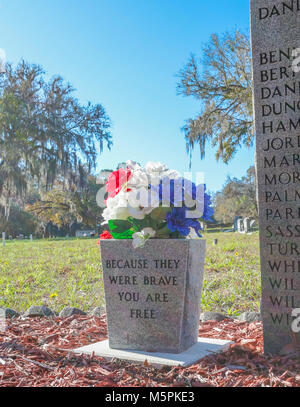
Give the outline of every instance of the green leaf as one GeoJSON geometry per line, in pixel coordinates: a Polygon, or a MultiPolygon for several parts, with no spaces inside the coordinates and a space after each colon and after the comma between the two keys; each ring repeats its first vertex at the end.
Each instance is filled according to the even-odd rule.
{"type": "Polygon", "coordinates": [[[153,210],[150,215],[151,219],[156,220],[161,222],[162,221],[166,219],[166,214],[171,211],[171,208],[167,207],[158,207],[153,210]]]}
{"type": "Polygon", "coordinates": [[[113,238],[118,239],[131,239],[134,232],[133,228],[132,230],[132,225],[129,221],[125,220],[109,220],[108,223],[113,238]]]}
{"type": "Polygon", "coordinates": [[[171,232],[166,224],[162,224],[162,227],[159,228],[156,232],[155,238],[156,237],[162,238],[166,238],[170,237],[171,232]]]}
{"type": "Polygon", "coordinates": [[[135,231],[130,229],[122,233],[111,232],[112,235],[114,239],[132,239],[132,236],[134,232],[135,231]]]}
{"type": "Polygon", "coordinates": [[[121,233],[131,228],[132,226],[132,225],[129,221],[125,220],[110,220],[109,219],[108,224],[111,230],[117,233],[121,233]]]}
{"type": "Polygon", "coordinates": [[[147,227],[150,227],[151,225],[149,221],[149,218],[146,216],[145,218],[140,220],[141,219],[130,218],[134,229],[136,230],[134,231],[140,231],[147,227]]]}

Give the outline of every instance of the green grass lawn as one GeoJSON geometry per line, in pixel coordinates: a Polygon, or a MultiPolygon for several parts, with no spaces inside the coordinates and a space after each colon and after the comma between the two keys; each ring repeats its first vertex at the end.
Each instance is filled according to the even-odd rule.
{"type": "Polygon", "coordinates": [[[207,240],[207,251],[202,300],[202,311],[216,311],[225,313],[234,316],[248,310],[255,311],[259,311],[261,290],[259,252],[259,236],[258,231],[247,235],[236,233],[208,233],[205,237],[207,240]],[[217,238],[219,243],[213,247],[212,241],[217,238]]]}
{"type": "MultiPolygon", "coordinates": [[[[64,306],[75,306],[87,311],[103,304],[103,285],[102,281],[99,249],[95,240],[85,239],[56,240],[24,241],[8,241],[4,249],[0,245],[0,307],[9,307],[19,311],[24,311],[31,305],[46,305],[59,312],[64,306]]],[[[251,235],[243,235],[231,233],[208,233],[204,236],[207,240],[207,252],[204,284],[202,296],[202,311],[218,311],[233,315],[237,315],[246,310],[258,310],[260,294],[259,254],[258,233],[256,232],[251,235]],[[219,245],[213,246],[212,242],[216,237],[219,245]]]]}

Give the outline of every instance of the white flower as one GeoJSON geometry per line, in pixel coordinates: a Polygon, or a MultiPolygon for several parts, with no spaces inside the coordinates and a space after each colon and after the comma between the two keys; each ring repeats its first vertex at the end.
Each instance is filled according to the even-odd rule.
{"type": "Polygon", "coordinates": [[[136,219],[144,219],[147,214],[151,213],[153,209],[157,208],[159,205],[159,199],[157,191],[150,190],[144,187],[138,189],[130,191],[128,194],[128,210],[131,216],[136,219]]]}
{"type": "Polygon", "coordinates": [[[145,167],[146,170],[148,174],[159,175],[165,171],[169,170],[168,169],[165,165],[159,162],[148,162],[145,167]]]}
{"type": "Polygon", "coordinates": [[[185,238],[190,239],[198,239],[198,235],[197,234],[193,228],[190,228],[190,232],[188,236],[185,238]]]}
{"type": "Polygon", "coordinates": [[[178,179],[180,176],[179,172],[175,170],[169,170],[165,171],[162,175],[162,177],[168,177],[170,179],[178,179]]]}
{"type": "Polygon", "coordinates": [[[145,167],[146,171],[149,176],[149,183],[154,186],[159,184],[163,173],[169,169],[163,164],[159,162],[148,162],[145,167]]]}
{"type": "Polygon", "coordinates": [[[148,162],[146,165],[146,171],[150,178],[150,184],[154,186],[159,184],[162,179],[164,178],[175,179],[179,177],[179,173],[175,170],[169,170],[166,165],[163,164],[159,162],[148,162]]]}
{"type": "Polygon", "coordinates": [[[128,182],[127,187],[129,188],[133,188],[148,187],[149,183],[149,178],[144,168],[143,168],[138,164],[135,161],[129,160],[126,163],[127,168],[131,171],[131,176],[128,182]]]}
{"type": "Polygon", "coordinates": [[[142,188],[133,189],[130,191],[126,192],[122,190],[113,198],[108,198],[106,204],[107,206],[104,210],[102,215],[105,220],[104,225],[109,220],[117,219],[122,220],[126,220],[130,216],[136,219],[143,220],[147,214],[151,213],[153,209],[157,208],[159,205],[159,197],[157,191],[151,190],[145,187],[140,187],[142,188]]]}
{"type": "Polygon", "coordinates": [[[155,230],[150,227],[146,228],[144,228],[141,232],[137,232],[132,235],[133,239],[133,246],[134,248],[143,247],[146,241],[150,238],[154,237],[156,233],[155,230]]]}
{"type": "MultiPolygon", "coordinates": [[[[160,206],[159,191],[157,187],[161,181],[169,183],[171,179],[175,179],[179,177],[178,171],[170,170],[163,164],[159,162],[149,162],[144,169],[135,162],[130,160],[126,162],[127,168],[131,171],[131,175],[126,185],[126,189],[122,189],[114,198],[108,198],[106,203],[107,207],[103,212],[103,217],[106,221],[115,219],[124,220],[128,219],[128,217],[132,217],[136,219],[142,220],[156,208],[160,206]],[[154,187],[149,189],[149,184],[154,187]]],[[[163,197],[163,203],[165,200],[163,197]]]]}
{"type": "Polygon", "coordinates": [[[109,220],[117,219],[122,220],[126,220],[130,215],[128,209],[128,193],[121,190],[116,196],[112,198],[108,198],[106,203],[107,207],[104,210],[102,215],[106,222],[104,222],[105,224],[109,220]]]}
{"type": "Polygon", "coordinates": [[[141,166],[134,161],[130,160],[129,159],[126,163],[126,167],[132,171],[137,169],[141,169],[141,166]]]}
{"type": "Polygon", "coordinates": [[[137,169],[132,170],[132,174],[128,182],[127,187],[130,189],[135,188],[148,187],[149,185],[149,178],[147,174],[144,169],[140,168],[135,168],[137,169]]]}

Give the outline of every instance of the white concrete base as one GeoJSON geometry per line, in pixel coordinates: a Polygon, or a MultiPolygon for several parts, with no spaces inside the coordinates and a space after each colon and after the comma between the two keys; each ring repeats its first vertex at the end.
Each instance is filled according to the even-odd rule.
{"type": "Polygon", "coordinates": [[[150,364],[154,365],[181,366],[185,367],[190,366],[211,353],[217,353],[226,350],[232,342],[227,340],[223,340],[208,338],[198,338],[198,343],[194,345],[186,351],[179,354],[161,353],[112,349],[108,347],[110,341],[106,340],[72,350],[72,352],[79,354],[93,354],[96,356],[101,356],[112,360],[113,358],[126,360],[139,363],[145,363],[146,360],[150,364]]]}

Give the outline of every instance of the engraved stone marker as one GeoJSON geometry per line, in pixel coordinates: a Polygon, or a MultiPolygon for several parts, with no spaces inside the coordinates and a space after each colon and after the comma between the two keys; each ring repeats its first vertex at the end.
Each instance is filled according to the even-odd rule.
{"type": "Polygon", "coordinates": [[[291,327],[292,319],[291,315],[293,308],[300,308],[300,75],[294,67],[294,49],[300,48],[300,0],[251,0],[251,28],[253,65],[255,126],[260,240],[262,291],[262,311],[264,335],[264,353],[281,354],[297,350],[299,346],[299,334],[293,332],[291,327]]]}
{"type": "Polygon", "coordinates": [[[205,248],[205,241],[197,239],[149,239],[143,248],[133,249],[132,240],[102,240],[100,244],[101,252],[110,348],[176,353],[182,352],[197,343],[198,337],[201,292],[204,268],[205,248]]]}

